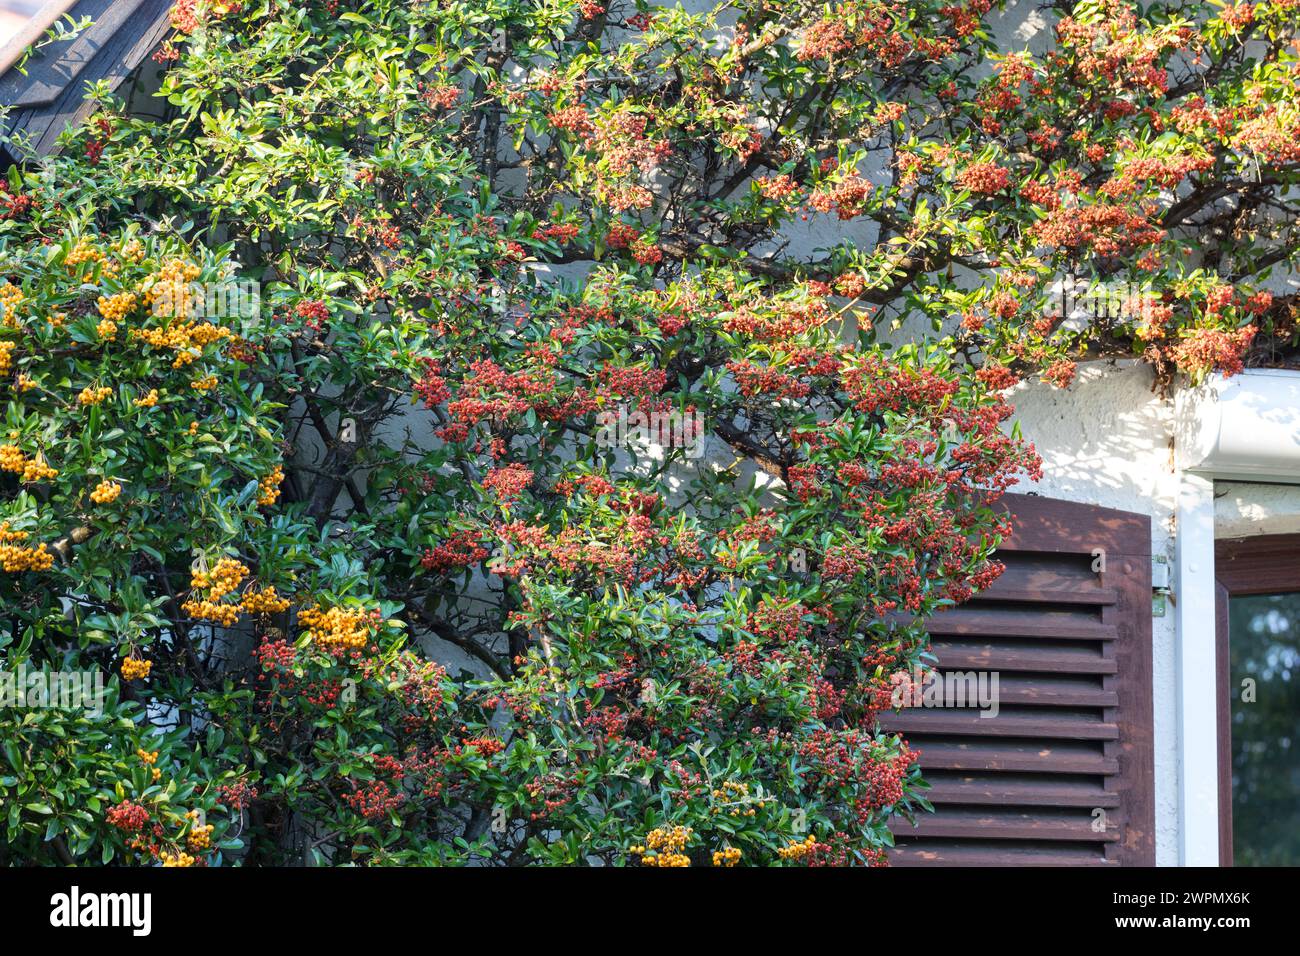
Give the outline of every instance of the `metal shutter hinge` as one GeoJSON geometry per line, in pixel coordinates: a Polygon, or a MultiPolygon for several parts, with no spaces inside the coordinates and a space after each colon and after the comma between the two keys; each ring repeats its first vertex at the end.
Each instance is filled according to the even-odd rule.
{"type": "Polygon", "coordinates": [[[1152,613],[1154,617],[1163,617],[1166,613],[1167,601],[1170,594],[1170,574],[1167,556],[1157,555],[1151,558],[1152,582],[1152,613]]]}

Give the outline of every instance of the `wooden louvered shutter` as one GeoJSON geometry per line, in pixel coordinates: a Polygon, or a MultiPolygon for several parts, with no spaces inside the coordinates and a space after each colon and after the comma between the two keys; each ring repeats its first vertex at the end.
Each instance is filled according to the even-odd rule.
{"type": "Polygon", "coordinates": [[[1154,865],[1154,796],[1153,792],[1150,519],[1146,516],[1035,496],[1007,495],[1004,505],[1015,516],[1012,534],[997,551],[1007,570],[988,591],[927,621],[938,671],[998,671],[1001,709],[995,718],[981,718],[977,709],[911,708],[881,718],[884,729],[901,732],[917,750],[936,813],[919,813],[917,827],[898,817],[892,826],[898,845],[889,858],[894,865],[1154,865]],[[1092,570],[1101,554],[1105,570],[1092,570]]]}

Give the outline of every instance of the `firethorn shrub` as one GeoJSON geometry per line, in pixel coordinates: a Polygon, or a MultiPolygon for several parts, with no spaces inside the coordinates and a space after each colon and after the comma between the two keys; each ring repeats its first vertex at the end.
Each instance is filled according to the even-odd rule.
{"type": "Polygon", "coordinates": [[[13,169],[0,195],[0,660],[7,671],[97,673],[105,682],[97,709],[0,708],[3,863],[817,865],[886,863],[891,819],[927,810],[916,750],[877,726],[898,674],[928,662],[924,619],[993,582],[1005,522],[996,499],[1040,463],[1012,423],[1007,391],[1029,375],[1068,388],[1079,356],[1144,358],[1163,382],[1285,357],[1295,345],[1295,299],[1266,287],[1294,252],[1299,130],[1295,0],[1218,7],[1102,0],[1060,4],[1040,52],[998,49],[987,26],[992,0],[658,6],[637,2],[247,0],[238,4],[176,3],[155,119],[92,86],[93,117],[44,162],[13,169]],[[1142,294],[1081,327],[1055,306],[1061,276],[1127,284],[1142,294]],[[255,282],[259,307],[227,315],[185,292],[255,282]],[[665,441],[602,440],[613,421],[681,424],[665,441]],[[823,248],[801,255],[788,242],[812,227],[823,248]]]}

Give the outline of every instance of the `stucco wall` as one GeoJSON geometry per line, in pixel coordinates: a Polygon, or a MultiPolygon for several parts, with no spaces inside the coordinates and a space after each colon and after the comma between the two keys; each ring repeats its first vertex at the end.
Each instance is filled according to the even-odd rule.
{"type": "Polygon", "coordinates": [[[1215,538],[1233,538],[1264,534],[1300,534],[1300,486],[1233,482],[1216,482],[1215,489],[1215,538]]]}

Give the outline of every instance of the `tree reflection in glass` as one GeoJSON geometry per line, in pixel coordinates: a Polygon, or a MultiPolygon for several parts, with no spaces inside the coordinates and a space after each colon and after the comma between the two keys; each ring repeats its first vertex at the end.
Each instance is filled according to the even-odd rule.
{"type": "Polygon", "coordinates": [[[1232,597],[1229,604],[1232,737],[1233,852],[1235,866],[1300,866],[1300,593],[1232,597]]]}

